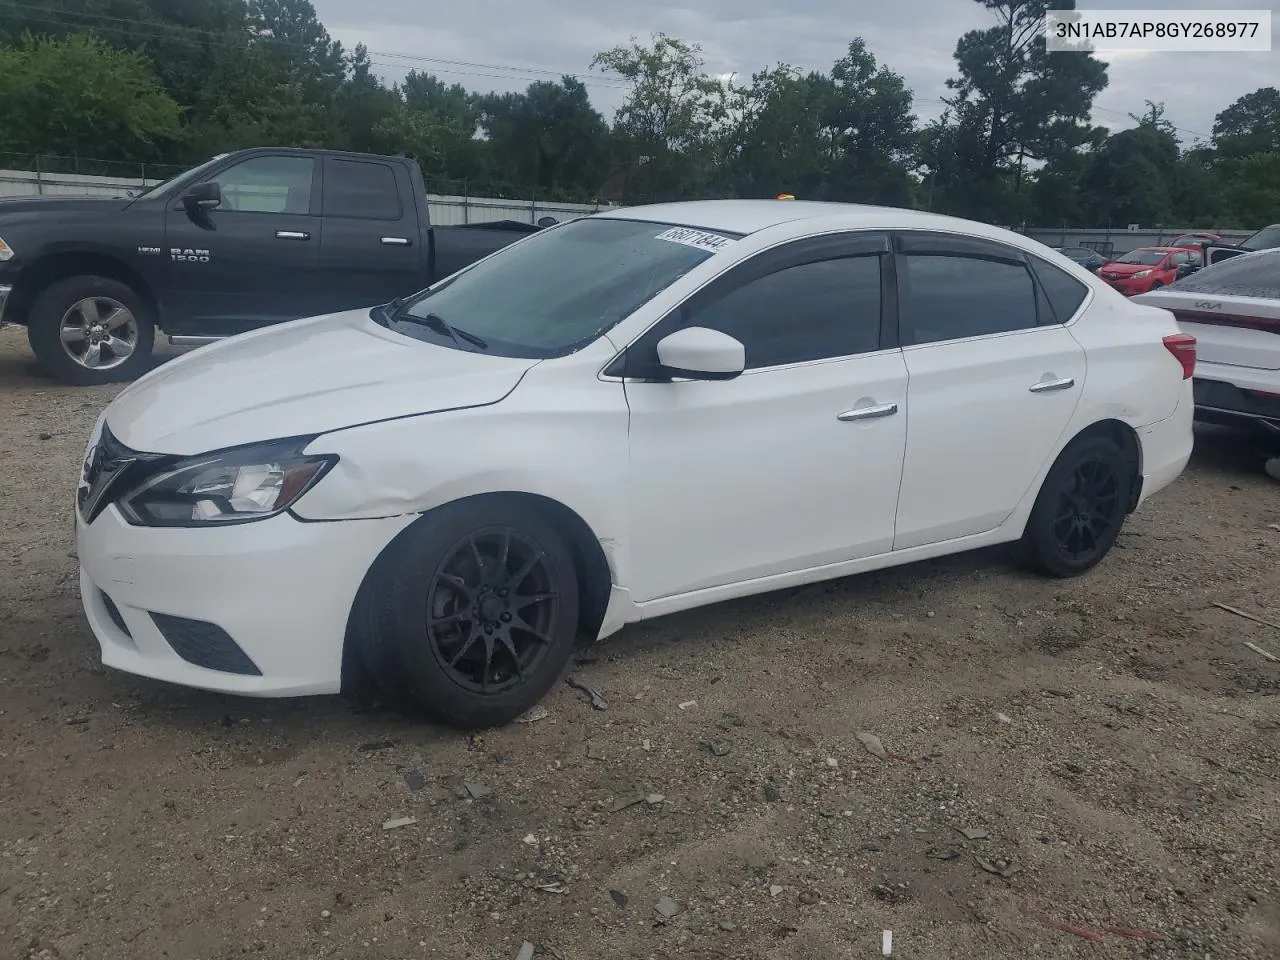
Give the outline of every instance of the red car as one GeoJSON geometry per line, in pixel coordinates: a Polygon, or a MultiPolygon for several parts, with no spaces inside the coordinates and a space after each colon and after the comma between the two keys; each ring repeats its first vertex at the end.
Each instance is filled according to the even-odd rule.
{"type": "Polygon", "coordinates": [[[1128,297],[1168,285],[1176,279],[1179,266],[1198,259],[1198,252],[1186,248],[1170,247],[1141,247],[1103,265],[1097,270],[1097,275],[1115,289],[1128,297]]]}
{"type": "Polygon", "coordinates": [[[1193,232],[1178,236],[1167,245],[1171,247],[1187,247],[1199,251],[1203,243],[1216,243],[1221,242],[1222,238],[1219,234],[1206,232],[1193,232]]]}

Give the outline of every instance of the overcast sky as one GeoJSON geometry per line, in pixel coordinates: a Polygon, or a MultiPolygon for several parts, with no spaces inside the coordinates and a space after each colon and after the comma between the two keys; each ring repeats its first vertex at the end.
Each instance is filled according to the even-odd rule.
{"type": "MultiPolygon", "coordinates": [[[[915,110],[923,122],[939,115],[946,77],[953,75],[955,42],[965,31],[992,25],[990,15],[974,0],[689,0],[682,3],[619,2],[615,0],[465,0],[461,3],[431,4],[414,0],[312,0],[329,33],[349,47],[365,42],[385,80],[396,81],[410,68],[428,71],[476,90],[520,90],[533,81],[572,72],[587,82],[594,104],[610,119],[622,98],[622,88],[588,67],[594,53],[659,31],[702,45],[710,74],[738,73],[743,81],[754,71],[781,61],[805,68],[828,69],[854,36],[864,37],[878,61],[904,75],[916,98],[915,110]]],[[[1144,112],[1144,100],[1163,101],[1185,144],[1210,134],[1216,113],[1240,96],[1280,80],[1280,0],[1127,0],[1105,3],[1084,1],[1080,9],[1272,9],[1273,51],[1268,53],[1167,53],[1111,56],[1108,87],[1096,101],[1094,122],[1111,127],[1130,126],[1127,114],[1144,112]]]]}

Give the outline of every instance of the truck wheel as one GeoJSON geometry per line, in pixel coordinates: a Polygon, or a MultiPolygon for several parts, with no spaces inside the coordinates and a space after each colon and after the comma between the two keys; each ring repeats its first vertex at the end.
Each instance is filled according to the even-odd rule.
{"type": "Polygon", "coordinates": [[[41,364],[62,380],[78,386],[89,386],[134,379],[148,366],[154,346],[155,328],[151,310],[142,298],[126,284],[102,276],[82,275],[62,279],[51,284],[38,295],[28,315],[28,337],[31,348],[41,364]]]}

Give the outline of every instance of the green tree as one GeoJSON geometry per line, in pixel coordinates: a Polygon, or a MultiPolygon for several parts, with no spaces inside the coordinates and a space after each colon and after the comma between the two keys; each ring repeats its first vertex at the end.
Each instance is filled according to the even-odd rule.
{"type": "Polygon", "coordinates": [[[712,154],[712,135],[723,93],[722,83],[704,74],[705,61],[700,47],[658,32],[645,47],[636,41],[596,54],[590,66],[627,81],[631,89],[616,116],[614,126],[620,157],[631,177],[630,190],[643,195],[672,197],[690,195],[705,186],[712,154]]]}
{"type": "Polygon", "coordinates": [[[560,82],[535,82],[524,92],[489,96],[483,99],[481,124],[486,132],[492,157],[501,159],[509,178],[518,186],[536,186],[539,196],[578,199],[594,192],[608,171],[609,129],[604,119],[591,105],[585,86],[577,79],[566,75],[560,82]]]}
{"type": "MultiPolygon", "coordinates": [[[[1094,133],[1089,120],[1094,98],[1107,84],[1106,65],[1086,52],[1048,53],[1044,38],[1044,22],[1051,0],[975,0],[997,18],[995,27],[970,31],[960,38],[955,54],[960,76],[947,81],[954,94],[947,100],[959,133],[948,140],[957,153],[947,162],[950,167],[947,206],[964,214],[1003,212],[1005,220],[1028,210],[1025,198],[1015,196],[1021,191],[1028,161],[1049,161],[1087,146],[1094,133]]],[[[1053,0],[1054,9],[1074,9],[1074,0],[1053,0]]]]}
{"type": "Polygon", "coordinates": [[[1261,88],[1238,99],[1216,116],[1212,131],[1214,144],[1220,155],[1229,158],[1240,158],[1262,152],[1280,152],[1280,88],[1274,87],[1261,88]]]}
{"type": "Polygon", "coordinates": [[[50,153],[65,156],[151,161],[163,158],[168,147],[180,140],[179,106],[161,87],[145,58],[136,53],[113,49],[96,36],[85,34],[56,39],[27,38],[18,45],[0,50],[0,151],[23,153],[50,153]]]}

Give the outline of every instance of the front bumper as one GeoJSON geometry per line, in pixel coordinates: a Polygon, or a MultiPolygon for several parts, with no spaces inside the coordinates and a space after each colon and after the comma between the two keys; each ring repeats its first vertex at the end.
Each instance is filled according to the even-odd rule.
{"type": "Polygon", "coordinates": [[[100,645],[103,664],[130,673],[196,688],[259,697],[278,697],[337,693],[341,690],[343,649],[349,612],[364,575],[383,548],[413,520],[413,516],[333,522],[302,522],[286,514],[262,521],[214,529],[146,528],[129,525],[112,505],[88,525],[77,513],[76,528],[82,601],[87,619],[100,645]]]}
{"type": "Polygon", "coordinates": [[[1113,279],[1102,277],[1103,281],[1117,291],[1126,296],[1133,296],[1150,291],[1153,282],[1152,278],[1143,278],[1139,280],[1134,280],[1129,278],[1113,279]]]}

